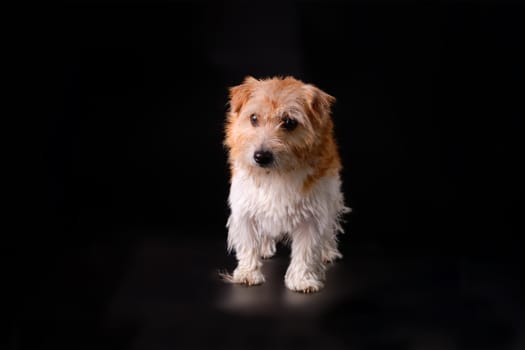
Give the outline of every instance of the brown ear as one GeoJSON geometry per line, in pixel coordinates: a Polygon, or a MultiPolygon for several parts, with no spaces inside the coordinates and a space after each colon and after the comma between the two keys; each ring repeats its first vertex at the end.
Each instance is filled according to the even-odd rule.
{"type": "Polygon", "coordinates": [[[326,117],[330,115],[332,105],[336,101],[335,97],[331,96],[320,89],[310,84],[305,85],[307,102],[315,118],[321,120],[326,117]]]}
{"type": "Polygon", "coordinates": [[[247,76],[244,80],[242,84],[229,88],[230,107],[230,111],[237,114],[242,107],[247,101],[249,99],[252,92],[253,84],[258,81],[251,76],[247,76]]]}

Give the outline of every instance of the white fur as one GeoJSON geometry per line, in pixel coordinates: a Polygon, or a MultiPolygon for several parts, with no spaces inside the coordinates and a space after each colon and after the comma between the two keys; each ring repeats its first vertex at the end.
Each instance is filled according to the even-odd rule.
{"type": "Polygon", "coordinates": [[[239,263],[231,278],[232,282],[253,285],[264,282],[264,277],[261,272],[261,257],[270,257],[275,251],[275,241],[286,235],[291,241],[291,261],[285,277],[285,283],[288,288],[295,291],[310,292],[317,291],[323,287],[325,276],[325,263],[341,256],[337,248],[336,234],[343,231],[340,225],[340,218],[343,213],[349,211],[344,205],[339,176],[327,176],[320,179],[305,193],[302,185],[309,173],[308,169],[284,173],[261,169],[257,176],[250,175],[242,166],[236,166],[233,173],[229,199],[231,214],[227,224],[228,230],[228,248],[235,251],[239,263]]]}

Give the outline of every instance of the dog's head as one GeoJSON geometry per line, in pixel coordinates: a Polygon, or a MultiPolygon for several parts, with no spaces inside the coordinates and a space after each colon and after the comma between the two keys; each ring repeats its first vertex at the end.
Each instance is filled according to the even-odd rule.
{"type": "Polygon", "coordinates": [[[324,149],[333,147],[332,132],[332,123],[330,115],[331,106],[336,99],[312,85],[304,83],[291,77],[258,80],[248,76],[242,84],[230,88],[230,109],[227,116],[225,145],[229,148],[231,164],[269,171],[288,171],[315,165],[321,156],[328,156],[324,149]]]}

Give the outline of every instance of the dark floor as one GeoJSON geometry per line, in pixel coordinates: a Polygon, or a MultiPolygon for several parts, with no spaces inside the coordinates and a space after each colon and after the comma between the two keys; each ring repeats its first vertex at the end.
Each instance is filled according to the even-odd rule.
{"type": "Polygon", "coordinates": [[[226,255],[224,239],[177,238],[176,231],[164,232],[147,231],[122,234],[119,240],[100,239],[86,256],[68,257],[71,267],[60,267],[43,281],[40,289],[28,295],[14,325],[10,341],[13,349],[58,348],[81,349],[409,349],[431,350],[436,349],[522,349],[525,344],[524,306],[522,299],[523,288],[519,283],[519,268],[510,261],[496,264],[485,259],[485,263],[450,256],[392,255],[371,245],[359,244],[353,247],[343,245],[344,259],[332,265],[328,271],[326,288],[320,293],[308,295],[294,293],[285,289],[283,282],[289,251],[287,247],[280,246],[277,256],[265,262],[264,269],[267,281],[263,286],[251,287],[225,284],[218,278],[218,270],[234,268],[234,257],[226,255]]]}

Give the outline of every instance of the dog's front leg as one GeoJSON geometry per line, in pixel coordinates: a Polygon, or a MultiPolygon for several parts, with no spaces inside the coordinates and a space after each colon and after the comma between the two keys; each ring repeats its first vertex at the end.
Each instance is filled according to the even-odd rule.
{"type": "Polygon", "coordinates": [[[257,285],[263,283],[265,279],[261,271],[262,263],[260,255],[260,240],[252,222],[247,218],[231,218],[229,224],[228,240],[229,248],[235,251],[236,257],[238,261],[238,265],[229,279],[231,282],[249,285],[257,285]]]}
{"type": "Polygon", "coordinates": [[[285,284],[290,290],[307,293],[319,291],[324,286],[325,272],[325,266],[322,259],[322,238],[315,225],[311,220],[300,225],[292,235],[292,242],[291,261],[285,276],[285,284]]]}

